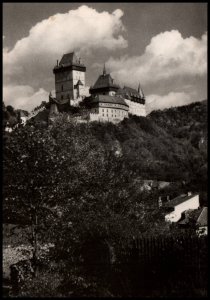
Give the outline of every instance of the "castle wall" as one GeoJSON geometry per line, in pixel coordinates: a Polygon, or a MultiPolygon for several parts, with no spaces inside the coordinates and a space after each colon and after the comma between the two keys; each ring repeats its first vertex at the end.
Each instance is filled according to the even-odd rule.
{"type": "Polygon", "coordinates": [[[120,118],[115,118],[104,116],[99,115],[101,114],[90,113],[89,117],[89,121],[93,122],[91,121],[107,122],[117,123],[122,121],[122,119],[120,118]]]}
{"type": "Polygon", "coordinates": [[[146,109],[145,104],[138,103],[130,100],[129,99],[125,99],[126,104],[129,106],[129,113],[133,115],[140,116],[144,116],[145,118],[146,114],[146,109]]]}
{"type": "Polygon", "coordinates": [[[58,101],[64,99],[77,99],[78,93],[77,87],[76,89],[75,86],[79,80],[81,81],[83,85],[79,86],[80,92],[80,96],[88,94],[87,93],[87,91],[85,87],[85,72],[77,70],[66,70],[68,71],[62,70],[64,71],[55,74],[55,82],[56,98],[58,101]]]}
{"type": "Polygon", "coordinates": [[[91,108],[90,113],[90,120],[95,120],[105,122],[119,122],[128,117],[128,108],[123,105],[111,103],[99,103],[99,105],[97,107],[91,108]]]}
{"type": "Polygon", "coordinates": [[[62,71],[64,72],[56,73],[55,76],[55,81],[56,99],[59,101],[63,99],[68,99],[73,98],[73,89],[72,76],[71,71],[62,71]]]}

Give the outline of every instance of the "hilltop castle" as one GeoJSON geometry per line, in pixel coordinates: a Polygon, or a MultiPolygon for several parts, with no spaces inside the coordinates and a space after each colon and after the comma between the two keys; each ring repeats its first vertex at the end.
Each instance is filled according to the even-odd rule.
{"type": "Polygon", "coordinates": [[[70,112],[79,119],[90,121],[107,121],[115,123],[122,121],[125,118],[129,117],[129,115],[146,116],[145,103],[145,98],[142,90],[139,84],[138,90],[125,86],[122,88],[117,84],[116,84],[110,74],[107,74],[106,69],[104,64],[103,73],[98,78],[93,86],[89,88],[86,85],[85,78],[86,68],[83,62],[78,58],[74,52],[72,53],[64,54],[59,63],[57,60],[57,65],[54,67],[53,72],[55,76],[55,97],[49,96],[50,108],[50,114],[49,116],[51,119],[60,112],[70,112]]]}

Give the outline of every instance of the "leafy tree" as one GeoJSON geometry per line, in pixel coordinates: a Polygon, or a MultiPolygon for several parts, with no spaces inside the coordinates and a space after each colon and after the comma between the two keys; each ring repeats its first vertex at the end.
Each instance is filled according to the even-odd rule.
{"type": "Polygon", "coordinates": [[[135,175],[134,171],[128,169],[124,158],[117,155],[115,149],[107,151],[92,134],[82,131],[82,126],[77,126],[71,122],[67,123],[61,117],[52,126],[45,130],[28,126],[23,127],[11,133],[11,138],[4,146],[4,208],[11,212],[21,215],[31,226],[31,233],[30,240],[33,246],[33,257],[36,262],[38,255],[38,245],[44,241],[54,242],[59,250],[68,253],[76,252],[77,246],[81,247],[81,241],[92,237],[105,239],[108,245],[122,238],[132,236],[135,230],[139,230],[143,223],[138,213],[142,210],[141,199],[135,192],[135,186],[133,182],[135,175]]]}

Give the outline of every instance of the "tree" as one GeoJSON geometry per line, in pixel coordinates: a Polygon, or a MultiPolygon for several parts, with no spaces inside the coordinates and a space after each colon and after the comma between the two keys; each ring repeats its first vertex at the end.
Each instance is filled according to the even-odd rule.
{"type": "Polygon", "coordinates": [[[137,201],[133,195],[135,189],[132,180],[134,174],[127,168],[124,159],[115,155],[115,149],[108,151],[89,131],[83,132],[81,127],[71,123],[63,122],[62,118],[45,130],[28,126],[18,129],[11,134],[11,139],[4,145],[4,208],[22,216],[31,225],[31,233],[30,240],[33,246],[33,256],[35,263],[38,256],[38,244],[45,240],[57,243],[59,250],[63,248],[67,252],[72,250],[75,254],[75,247],[80,246],[82,240],[86,235],[87,239],[91,237],[106,239],[108,244],[121,235],[122,238],[125,234],[132,236],[134,229],[140,229],[136,218],[132,219],[129,215],[134,214],[131,201],[137,201]]]}

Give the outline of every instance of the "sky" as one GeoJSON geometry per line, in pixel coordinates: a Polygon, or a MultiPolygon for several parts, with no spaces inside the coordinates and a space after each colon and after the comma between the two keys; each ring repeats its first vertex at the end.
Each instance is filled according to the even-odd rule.
{"type": "Polygon", "coordinates": [[[49,93],[55,89],[52,69],[64,53],[75,51],[86,65],[86,85],[92,86],[102,71],[105,62],[107,70],[118,84],[137,88],[140,83],[146,97],[146,108],[148,113],[153,110],[184,105],[197,101],[207,100],[207,3],[202,3],[3,3],[3,99],[5,104],[30,111],[43,101],[48,101],[49,93]]]}

